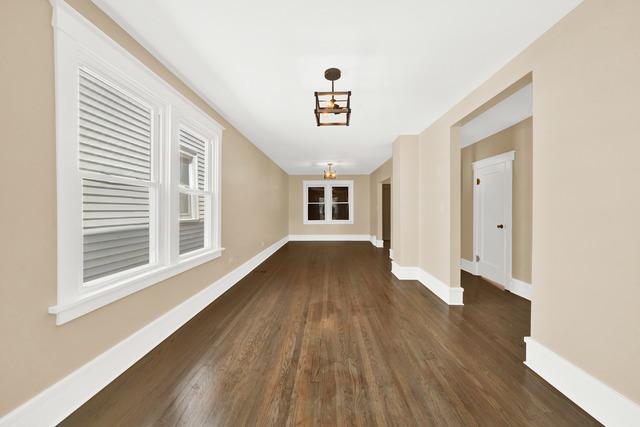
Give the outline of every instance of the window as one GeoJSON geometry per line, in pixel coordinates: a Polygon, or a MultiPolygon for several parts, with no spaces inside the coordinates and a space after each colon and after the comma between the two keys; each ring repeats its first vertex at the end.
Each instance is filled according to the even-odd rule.
{"type": "Polygon", "coordinates": [[[196,181],[198,163],[196,155],[188,152],[189,151],[180,151],[180,219],[184,221],[189,221],[198,220],[197,198],[191,191],[196,190],[195,179],[196,181]]]}
{"type": "Polygon", "coordinates": [[[205,221],[207,208],[211,203],[213,195],[207,172],[207,143],[206,138],[195,131],[186,127],[182,127],[179,132],[180,154],[180,183],[179,187],[180,207],[179,242],[179,253],[183,255],[205,247],[206,241],[206,236],[210,234],[207,230],[207,225],[205,221]]]}
{"type": "Polygon", "coordinates": [[[304,224],[353,224],[353,212],[354,208],[353,197],[353,181],[304,181],[303,186],[303,200],[304,224]]]}
{"type": "Polygon", "coordinates": [[[89,23],[63,3],[56,3],[55,26],[58,231],[58,304],[48,310],[57,316],[58,325],[192,267],[220,256],[220,145],[222,128],[173,89],[100,32],[93,32],[89,23]]]}
{"type": "Polygon", "coordinates": [[[153,196],[157,188],[157,179],[152,170],[152,162],[154,139],[154,108],[117,87],[112,83],[85,68],[79,68],[78,137],[78,173],[82,188],[82,284],[91,284],[100,279],[153,263],[150,251],[150,242],[155,233],[150,212],[155,209],[153,196]]]}

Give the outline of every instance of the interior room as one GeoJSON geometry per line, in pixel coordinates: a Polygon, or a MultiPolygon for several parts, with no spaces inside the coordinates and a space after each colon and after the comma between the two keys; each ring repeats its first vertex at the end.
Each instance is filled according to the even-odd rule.
{"type": "MultiPolygon", "coordinates": [[[[460,126],[461,152],[461,269],[468,274],[483,277],[488,283],[530,300],[532,295],[531,274],[532,171],[533,107],[532,97],[533,89],[531,79],[527,77],[503,92],[473,113],[460,126]]],[[[462,274],[462,284],[467,276],[462,274]]]]}
{"type": "Polygon", "coordinates": [[[290,0],[271,2],[182,0],[4,0],[0,2],[0,41],[4,163],[0,171],[3,206],[0,222],[0,427],[189,425],[200,426],[306,425],[499,426],[637,426],[640,419],[640,283],[636,269],[640,255],[639,141],[640,2],[633,0],[350,1],[339,5],[311,5],[290,0]]]}

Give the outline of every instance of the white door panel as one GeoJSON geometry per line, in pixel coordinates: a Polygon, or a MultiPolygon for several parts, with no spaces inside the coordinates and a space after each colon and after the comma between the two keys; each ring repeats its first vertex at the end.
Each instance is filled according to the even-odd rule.
{"type": "Polygon", "coordinates": [[[511,160],[493,161],[487,159],[474,164],[475,185],[474,190],[474,201],[475,253],[477,257],[478,274],[505,286],[511,271],[510,234],[511,210],[511,160]]]}

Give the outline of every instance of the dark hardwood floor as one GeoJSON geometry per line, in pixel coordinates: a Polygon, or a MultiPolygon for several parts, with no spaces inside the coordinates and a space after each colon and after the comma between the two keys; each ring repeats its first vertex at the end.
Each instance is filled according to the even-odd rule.
{"type": "Polygon", "coordinates": [[[416,281],[397,281],[390,273],[388,251],[364,242],[290,242],[245,278],[66,419],[63,426],[220,425],[224,426],[283,425],[372,426],[376,425],[419,426],[503,425],[570,426],[598,425],[596,421],[522,364],[525,353],[523,337],[529,335],[530,303],[463,273],[465,306],[449,307],[416,281]]]}

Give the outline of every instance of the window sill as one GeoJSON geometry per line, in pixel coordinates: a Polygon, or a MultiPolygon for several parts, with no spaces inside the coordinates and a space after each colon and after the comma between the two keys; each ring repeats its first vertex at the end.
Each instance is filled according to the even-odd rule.
{"type": "Polygon", "coordinates": [[[322,224],[331,225],[337,225],[352,224],[355,222],[352,220],[305,220],[304,219],[303,224],[308,225],[324,225],[322,224]]]}
{"type": "Polygon", "coordinates": [[[99,288],[92,292],[83,293],[79,298],[74,301],[49,307],[48,312],[56,315],[56,324],[60,325],[129,295],[165,280],[178,274],[217,258],[221,256],[225,248],[218,248],[181,260],[175,265],[159,267],[122,281],[116,284],[99,288]]]}

